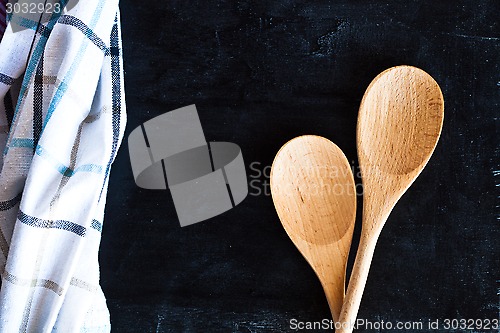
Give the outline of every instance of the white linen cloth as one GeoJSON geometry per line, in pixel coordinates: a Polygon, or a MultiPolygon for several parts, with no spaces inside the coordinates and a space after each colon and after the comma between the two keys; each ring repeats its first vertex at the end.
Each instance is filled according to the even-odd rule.
{"type": "Polygon", "coordinates": [[[110,328],[109,314],[104,296],[99,285],[98,254],[110,168],[121,142],[126,121],[125,116],[124,89],[118,0],[59,0],[69,11],[60,13],[48,13],[38,22],[28,20],[20,14],[13,13],[0,44],[0,148],[3,153],[0,159],[0,269],[1,275],[0,306],[0,332],[108,332],[110,328]],[[21,31],[12,31],[14,23],[26,27],[21,31]]]}

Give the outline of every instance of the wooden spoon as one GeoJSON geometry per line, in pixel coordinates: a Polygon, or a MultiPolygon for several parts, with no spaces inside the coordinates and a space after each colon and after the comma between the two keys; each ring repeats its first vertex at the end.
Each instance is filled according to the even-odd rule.
{"type": "Polygon", "coordinates": [[[270,184],[273,201],[282,224],[288,235],[316,273],[322,284],[334,320],[338,320],[344,297],[346,263],[351,243],[356,211],[356,197],[354,180],[348,161],[341,150],[329,140],[318,136],[301,136],[290,141],[281,148],[274,160],[271,171],[270,184]]]}
{"type": "Polygon", "coordinates": [[[410,66],[399,66],[388,69],[377,76],[369,86],[363,98],[360,108],[357,129],[357,144],[359,161],[364,184],[362,227],[360,242],[340,319],[343,327],[340,332],[351,332],[355,321],[378,237],[389,215],[396,203],[424,168],[433,152],[440,136],[444,114],[444,104],[442,92],[434,79],[424,71],[410,66]]]}

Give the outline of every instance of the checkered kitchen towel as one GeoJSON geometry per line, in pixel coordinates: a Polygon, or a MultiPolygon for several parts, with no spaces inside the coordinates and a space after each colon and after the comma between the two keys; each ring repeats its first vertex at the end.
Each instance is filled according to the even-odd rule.
{"type": "Polygon", "coordinates": [[[59,0],[70,10],[60,13],[43,14],[50,16],[35,22],[15,13],[9,16],[10,22],[0,43],[0,147],[4,154],[0,158],[0,271],[1,275],[0,306],[0,332],[109,332],[109,315],[99,283],[98,251],[110,168],[121,142],[125,124],[125,112],[118,0],[59,0]],[[22,25],[25,29],[12,31],[12,24],[22,25]]]}

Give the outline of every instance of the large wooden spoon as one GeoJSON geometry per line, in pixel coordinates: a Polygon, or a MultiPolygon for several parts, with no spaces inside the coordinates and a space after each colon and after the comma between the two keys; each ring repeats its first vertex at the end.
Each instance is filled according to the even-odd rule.
{"type": "Polygon", "coordinates": [[[270,181],[272,197],[281,222],[288,235],[313,269],[321,282],[334,320],[338,320],[345,292],[345,279],[346,263],[351,243],[356,211],[356,199],[354,179],[347,159],[339,148],[329,140],[318,136],[301,136],[286,143],[278,152],[272,165],[270,181]]]}
{"type": "Polygon", "coordinates": [[[425,72],[417,68],[409,66],[398,66],[387,70],[378,75],[372,82],[365,93],[360,107],[357,130],[357,145],[364,190],[363,201],[362,231],[357,254],[350,280],[340,319],[342,333],[351,332],[355,321],[378,237],[389,215],[396,203],[423,170],[434,150],[440,135],[444,116],[444,104],[442,92],[433,78],[425,72]]]}

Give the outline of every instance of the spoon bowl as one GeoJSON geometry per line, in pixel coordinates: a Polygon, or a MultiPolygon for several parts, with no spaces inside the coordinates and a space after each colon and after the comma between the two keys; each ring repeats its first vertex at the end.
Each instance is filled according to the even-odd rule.
{"type": "MultiPolygon", "coordinates": [[[[359,112],[357,140],[361,167],[379,170],[378,176],[384,174],[403,175],[417,171],[421,171],[431,156],[441,132],[443,117],[443,96],[437,83],[426,73],[418,68],[407,66],[399,66],[385,71],[375,78],[365,93],[359,112]]],[[[365,171],[363,178],[371,177],[365,171]]]]}
{"type": "Polygon", "coordinates": [[[390,213],[397,202],[421,172],[429,160],[437,144],[442,128],[444,113],[444,100],[439,86],[431,76],[422,70],[411,66],[399,66],[388,69],[377,76],[369,86],[363,98],[359,112],[357,131],[357,139],[358,155],[364,187],[362,227],[360,241],[346,296],[339,321],[343,327],[339,332],[346,333],[352,332],[378,237],[390,213]]]}
{"type": "Polygon", "coordinates": [[[293,139],[284,145],[277,154],[272,166],[270,181],[271,192],[275,207],[285,231],[313,269],[321,282],[334,320],[338,320],[345,293],[345,275],[347,259],[351,243],[356,211],[356,200],[354,179],[347,159],[339,148],[329,140],[321,137],[308,135],[293,139]]]}

